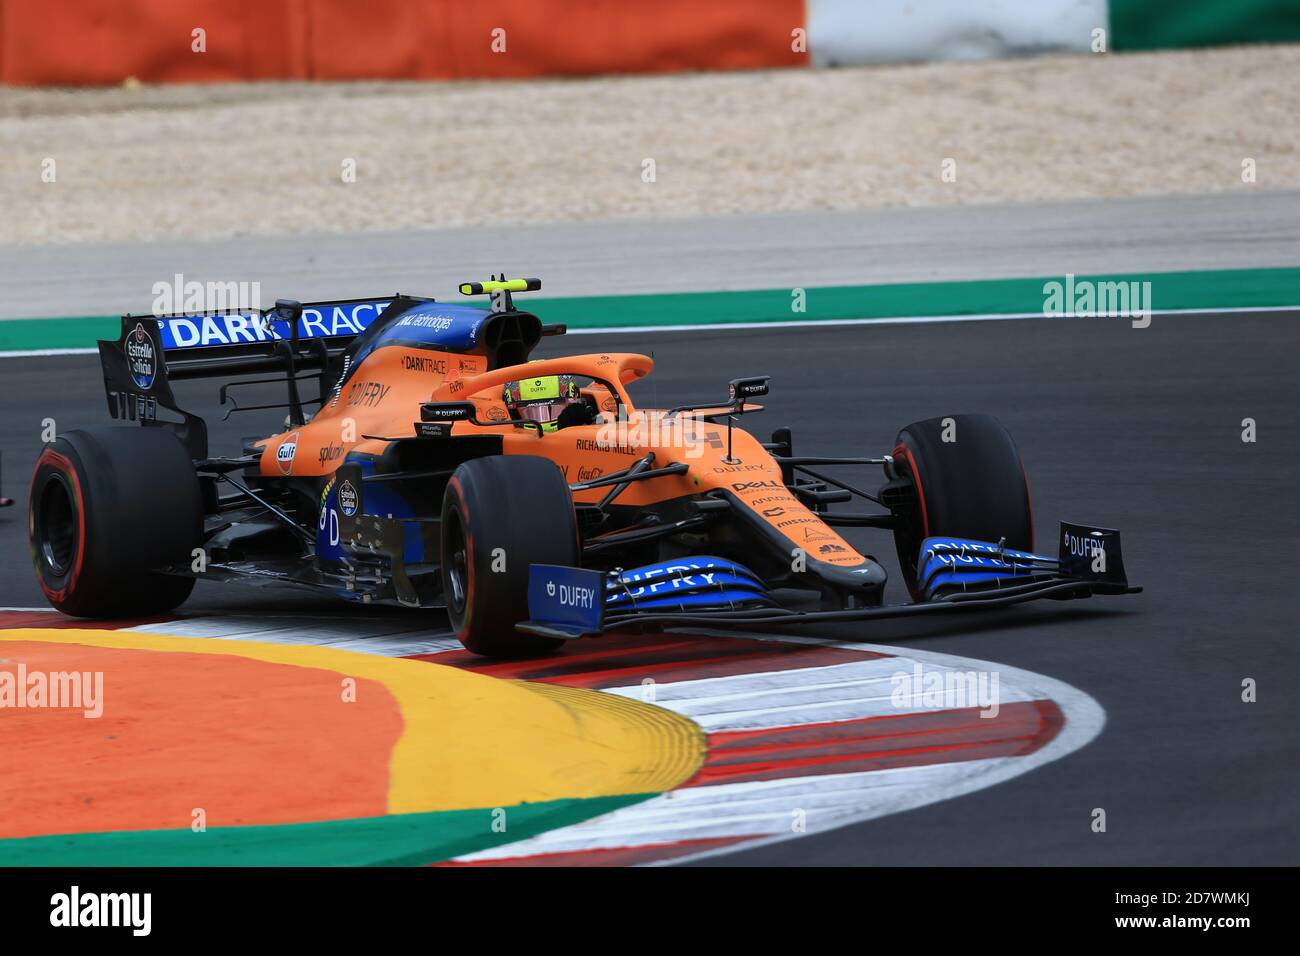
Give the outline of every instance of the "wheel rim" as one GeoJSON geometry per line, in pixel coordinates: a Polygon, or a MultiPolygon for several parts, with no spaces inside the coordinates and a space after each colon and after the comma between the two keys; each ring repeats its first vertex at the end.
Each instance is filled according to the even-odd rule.
{"type": "Polygon", "coordinates": [[[50,476],[40,494],[37,526],[38,548],[40,556],[50,573],[55,577],[64,577],[75,564],[78,548],[78,529],[76,511],[70,490],[62,476],[50,476]]]}
{"type": "Polygon", "coordinates": [[[462,526],[456,513],[451,513],[447,530],[446,568],[448,608],[457,619],[463,618],[467,602],[469,583],[469,570],[466,544],[462,526]]]}

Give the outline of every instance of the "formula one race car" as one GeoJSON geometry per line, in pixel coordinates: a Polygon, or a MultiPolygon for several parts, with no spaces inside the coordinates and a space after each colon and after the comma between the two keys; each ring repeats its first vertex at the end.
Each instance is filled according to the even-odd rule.
{"type": "Polygon", "coordinates": [[[1016,447],[997,419],[960,414],[908,425],[889,454],[868,458],[797,457],[788,428],[761,442],[734,424],[769,390],[766,376],[735,379],[723,403],[648,410],[634,406],[627,385],[651,373],[652,359],[624,352],[528,361],[540,338],[566,331],[514,306],[511,293],[540,289],[539,280],[501,278],[460,286],[465,295],[490,295],[490,309],[404,295],[308,304],[281,299],[272,310],[124,319],[119,339],[99,343],[110,414],[144,427],[101,427],[63,433],[40,454],[30,487],[29,530],[36,571],[50,604],[71,616],[124,617],[168,612],[186,600],[197,578],[302,586],[357,601],[446,609],[452,626],[468,649],[491,656],[527,655],[609,629],[695,623],[733,626],[867,618],[1127,592],[1118,532],[1064,524],[1057,558],[1035,555],[1029,489],[1016,447]],[[240,378],[219,390],[224,405],[237,385],[282,381],[287,389],[288,411],[284,431],[247,442],[234,456],[212,457],[204,420],[179,408],[171,383],[199,377],[240,378]],[[912,604],[884,606],[885,569],[838,534],[843,526],[891,531],[912,604]],[[824,469],[846,464],[882,466],[884,483],[872,494],[830,476],[824,469]],[[780,587],[821,595],[818,607],[799,611],[773,594],[780,587]],[[856,497],[878,505],[878,513],[842,513],[829,507],[856,497]],[[304,400],[300,387],[314,378],[317,396],[304,400]]]}

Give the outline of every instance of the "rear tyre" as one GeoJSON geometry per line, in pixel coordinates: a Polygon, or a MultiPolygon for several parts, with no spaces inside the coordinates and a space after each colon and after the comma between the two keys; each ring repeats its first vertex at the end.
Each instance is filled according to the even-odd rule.
{"type": "Polygon", "coordinates": [[[490,456],[461,463],[448,483],[442,509],[442,581],[451,625],[466,649],[487,657],[524,657],[548,653],[565,642],[517,631],[514,625],[528,618],[527,599],[529,568],[532,563],[577,566],[580,554],[577,526],[571,494],[561,470],[548,459],[532,456],[490,456]]]}
{"type": "Polygon", "coordinates": [[[1034,543],[1032,510],[1027,478],[1016,446],[1007,430],[996,418],[986,415],[958,415],[912,423],[900,432],[893,455],[896,474],[908,479],[914,490],[906,508],[899,511],[902,522],[894,534],[899,561],[905,581],[914,599],[919,599],[917,560],[921,543],[930,536],[949,536],[996,542],[1005,536],[1007,547],[1030,551],[1034,543]]]}
{"type": "Polygon", "coordinates": [[[172,610],[190,595],[195,579],[155,573],[157,568],[189,563],[202,542],[203,508],[197,475],[185,448],[172,432],[154,427],[102,427],[68,432],[43,449],[33,474],[29,498],[29,537],[37,578],[48,601],[59,611],[76,617],[109,618],[155,614],[172,610]]]}

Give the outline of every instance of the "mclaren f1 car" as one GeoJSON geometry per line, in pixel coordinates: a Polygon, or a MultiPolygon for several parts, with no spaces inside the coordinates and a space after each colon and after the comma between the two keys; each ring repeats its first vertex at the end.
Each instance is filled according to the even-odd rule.
{"type": "Polygon", "coordinates": [[[465,647],[488,656],[534,655],[586,634],[684,624],[743,627],[927,613],[1128,592],[1117,531],[1063,524],[1056,556],[1035,554],[1029,486],[1016,446],[999,421],[985,415],[955,415],[908,424],[888,451],[869,457],[799,456],[787,427],[761,442],[738,424],[768,392],[767,376],[737,377],[719,402],[654,409],[636,406],[628,386],[651,373],[653,360],[638,353],[599,353],[529,361],[540,340],[566,330],[514,305],[513,294],[540,288],[539,280],[498,277],[459,290],[491,301],[451,304],[409,295],[304,304],[284,299],[268,310],[123,318],[119,337],[98,343],[109,413],[133,424],[68,431],[42,449],[30,484],[29,532],[36,573],[49,603],[71,616],[107,618],[162,614],[183,604],[198,579],[306,587],[352,601],[444,609],[465,647]],[[222,377],[221,402],[236,403],[231,390],[247,383],[284,384],[286,411],[283,429],[220,455],[210,452],[204,419],[179,407],[174,381],[222,377]],[[884,567],[840,534],[847,527],[891,534],[912,603],[886,605],[884,567]],[[831,474],[841,465],[879,466],[880,487],[866,490],[831,474]],[[832,507],[854,499],[874,507],[849,513],[832,507]]]}

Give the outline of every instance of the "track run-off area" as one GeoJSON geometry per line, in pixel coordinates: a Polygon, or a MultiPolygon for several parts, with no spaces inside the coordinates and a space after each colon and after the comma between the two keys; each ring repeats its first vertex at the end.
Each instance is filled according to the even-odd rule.
{"type": "MultiPolygon", "coordinates": [[[[845,864],[1278,863],[1300,861],[1290,817],[1297,781],[1294,627],[1296,410],[1290,396],[1300,332],[1292,313],[1155,316],[1149,328],[1101,318],[655,332],[547,340],[539,355],[628,347],[654,355],[658,369],[633,395],[640,403],[665,404],[712,399],[732,376],[771,374],[767,411],[745,423],[758,432],[789,424],[799,453],[859,455],[888,449],[901,425],[935,415],[979,411],[999,416],[1017,439],[1030,478],[1039,533],[1049,537],[1061,518],[1122,529],[1129,576],[1144,594],[927,621],[884,621],[792,635],[652,635],[583,640],[555,658],[516,668],[474,661],[442,636],[440,615],[351,609],[286,593],[201,584],[176,621],[138,622],[142,631],[193,639],[236,638],[407,658],[493,678],[591,692],[683,718],[704,744],[679,781],[630,793],[560,799],[610,804],[532,804],[540,813],[501,834],[484,828],[486,806],[392,837],[384,860],[415,863],[662,862],[845,864]],[[997,718],[898,710],[890,698],[896,674],[927,666],[998,673],[1003,701],[997,718]],[[1244,418],[1257,422],[1256,441],[1242,442],[1244,418]],[[432,832],[454,822],[455,846],[432,832]],[[1242,701],[1247,678],[1258,687],[1255,702],[1242,701]],[[1092,828],[1098,808],[1106,812],[1106,832],[1092,828]]],[[[41,604],[27,555],[22,499],[45,416],[68,428],[106,420],[96,358],[73,355],[6,361],[4,391],[11,414],[0,423],[5,489],[21,505],[0,513],[0,604],[23,609],[41,604]]],[[[211,416],[213,448],[232,446],[259,425],[216,415],[215,396],[194,388],[191,405],[211,416]]],[[[895,569],[890,539],[860,530],[853,543],[895,569]]],[[[10,626],[48,628],[54,615],[11,611],[10,626]]],[[[323,853],[331,844],[316,822],[295,845],[323,853]]],[[[430,731],[450,746],[464,731],[460,719],[430,731]]],[[[847,476],[868,488],[877,474],[847,476]]],[[[889,600],[905,600],[901,586],[891,583],[889,600]]],[[[179,825],[189,838],[189,802],[179,825]]]]}

